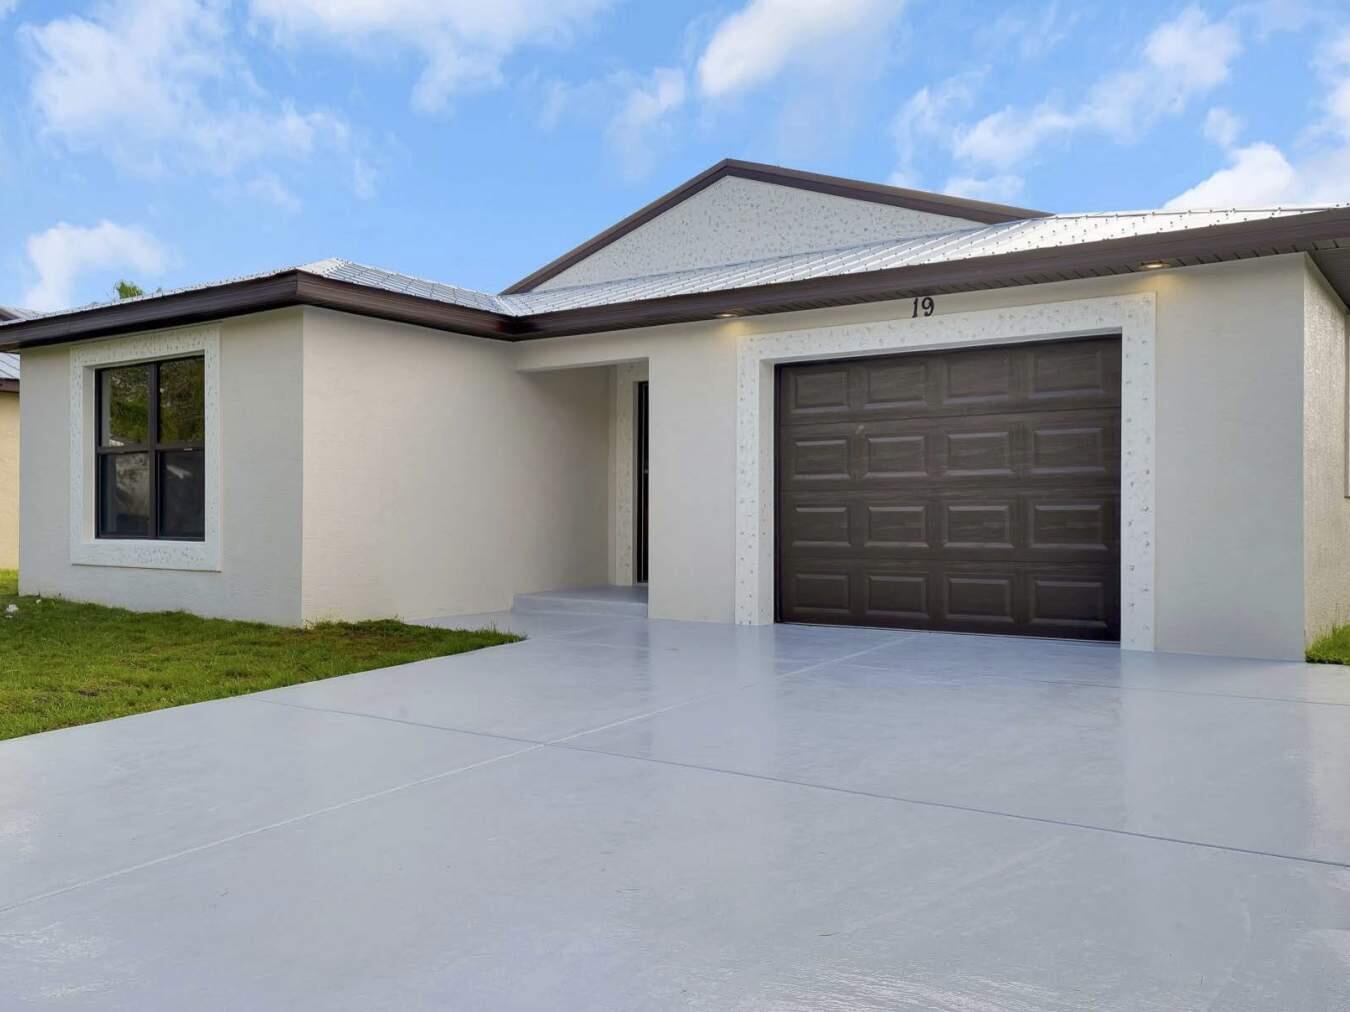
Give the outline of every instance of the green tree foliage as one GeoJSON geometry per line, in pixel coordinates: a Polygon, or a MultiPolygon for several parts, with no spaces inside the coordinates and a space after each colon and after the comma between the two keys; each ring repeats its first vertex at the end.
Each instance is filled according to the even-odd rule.
{"type": "Polygon", "coordinates": [[[115,286],[116,294],[119,299],[125,299],[144,295],[145,293],[143,289],[134,283],[126,280],[119,280],[115,286]]]}

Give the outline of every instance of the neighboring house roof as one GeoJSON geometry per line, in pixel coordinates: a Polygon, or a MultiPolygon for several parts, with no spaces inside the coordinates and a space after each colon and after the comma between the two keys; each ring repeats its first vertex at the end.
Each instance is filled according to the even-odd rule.
{"type": "MultiPolygon", "coordinates": [[[[19,390],[20,372],[19,359],[17,355],[0,352],[0,392],[15,392],[19,390]]],[[[0,322],[27,319],[34,315],[27,311],[15,308],[0,306],[0,322]]]]}
{"type": "MultiPolygon", "coordinates": [[[[1342,298],[1350,300],[1350,204],[1309,207],[1046,215],[1004,207],[999,213],[1023,216],[929,235],[590,284],[490,294],[336,259],[0,324],[0,349],[30,347],[205,320],[293,305],[313,305],[490,338],[519,340],[740,315],[748,315],[1128,273],[1159,266],[1178,267],[1303,251],[1311,254],[1342,298]]],[[[722,163],[700,177],[745,163],[722,163]]]]}

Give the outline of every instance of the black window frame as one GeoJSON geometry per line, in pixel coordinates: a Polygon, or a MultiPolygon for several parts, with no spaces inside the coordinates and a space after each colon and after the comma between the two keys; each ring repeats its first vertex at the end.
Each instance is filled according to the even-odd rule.
{"type": "Polygon", "coordinates": [[[203,534],[196,536],[176,536],[161,534],[163,506],[160,494],[160,472],[163,453],[189,451],[200,453],[204,467],[206,458],[205,425],[201,440],[177,441],[159,441],[160,422],[159,399],[161,366],[184,361],[201,361],[203,366],[203,422],[205,418],[205,356],[199,353],[141,362],[131,362],[99,368],[94,371],[95,401],[95,421],[93,434],[95,457],[94,477],[95,487],[95,539],[101,540],[162,541],[201,543],[205,541],[205,503],[203,503],[203,534]],[[147,454],[149,473],[149,513],[147,534],[106,533],[104,529],[107,487],[103,459],[108,456],[147,454]],[[103,373],[128,368],[146,368],[149,374],[147,443],[103,446],[103,373]]]}

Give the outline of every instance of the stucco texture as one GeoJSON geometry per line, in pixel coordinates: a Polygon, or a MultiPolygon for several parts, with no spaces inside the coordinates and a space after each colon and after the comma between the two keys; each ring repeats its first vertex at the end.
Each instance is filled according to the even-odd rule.
{"type": "MultiPolygon", "coordinates": [[[[1306,258],[1293,256],[937,298],[938,312],[946,314],[1152,291],[1156,300],[1156,504],[1155,649],[1270,658],[1300,657],[1305,643],[1303,525],[1303,328],[1306,258]]],[[[650,363],[652,415],[650,609],[652,617],[732,621],[735,615],[736,342],[749,335],[908,317],[912,306],[903,302],[664,327],[524,344],[517,350],[521,369],[541,370],[645,359],[650,363]]]]}
{"type": "MultiPolygon", "coordinates": [[[[411,618],[505,608],[515,593],[605,582],[616,573],[620,438],[615,416],[619,371],[645,367],[651,386],[650,614],[657,618],[731,622],[736,617],[737,349],[748,336],[909,318],[911,305],[901,302],[508,344],[467,338],[317,309],[290,310],[222,323],[223,561],[219,574],[70,566],[67,539],[69,424],[67,352],[60,348],[25,354],[22,577],[25,589],[140,607],[187,607],[199,612],[282,621],[398,615],[411,618]]],[[[1154,416],[1125,423],[1155,426],[1155,649],[1272,658],[1300,657],[1308,635],[1345,614],[1350,521],[1345,492],[1345,317],[1300,254],[1233,263],[937,298],[938,316],[1152,292],[1155,306],[1154,416]]]]}
{"type": "Polygon", "coordinates": [[[795,253],[826,250],[857,244],[979,227],[979,222],[727,175],[536,287],[541,291],[703,267],[724,265],[795,253]]]}
{"type": "Polygon", "coordinates": [[[221,529],[221,562],[218,572],[72,564],[70,541],[71,438],[70,351],[66,346],[24,352],[20,580],[23,593],[56,595],[143,610],[187,609],[203,615],[294,624],[301,621],[301,492],[302,440],[301,311],[292,309],[235,318],[220,323],[221,529]]]}
{"type": "Polygon", "coordinates": [[[1309,640],[1350,619],[1350,493],[1350,478],[1347,474],[1347,352],[1346,309],[1315,269],[1309,264],[1304,287],[1304,432],[1303,457],[1306,635],[1309,640]]]}
{"type": "Polygon", "coordinates": [[[13,392],[0,392],[0,569],[17,569],[19,556],[19,520],[20,394],[13,392]]]}
{"type": "Polygon", "coordinates": [[[609,369],[588,369],[534,376],[516,371],[509,345],[315,309],[304,310],[304,618],[401,616],[408,619],[509,608],[514,593],[605,583],[609,574],[611,397],[609,369]]]}

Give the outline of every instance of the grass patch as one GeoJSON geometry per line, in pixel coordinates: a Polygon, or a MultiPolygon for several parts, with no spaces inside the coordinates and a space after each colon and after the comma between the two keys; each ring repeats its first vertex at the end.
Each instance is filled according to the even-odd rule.
{"type": "Polygon", "coordinates": [[[1350,624],[1335,627],[1329,632],[1316,639],[1306,650],[1306,660],[1313,663],[1320,663],[1350,665],[1350,624]]]}
{"type": "Polygon", "coordinates": [[[181,612],[147,614],[56,599],[18,596],[18,573],[0,569],[0,739],[426,659],[514,641],[521,637],[489,630],[452,630],[407,625],[396,621],[319,624],[301,629],[255,623],[200,618],[181,612]],[[4,614],[12,603],[19,611],[4,614]]]}

